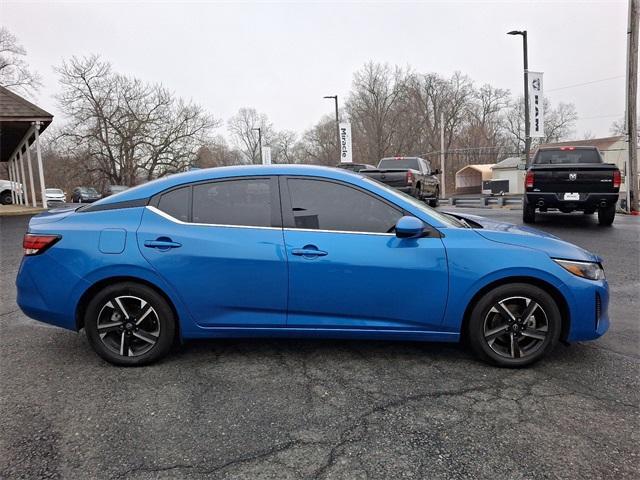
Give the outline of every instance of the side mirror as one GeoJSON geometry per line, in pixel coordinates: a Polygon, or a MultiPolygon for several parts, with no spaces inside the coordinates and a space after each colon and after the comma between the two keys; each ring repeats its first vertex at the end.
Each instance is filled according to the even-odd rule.
{"type": "Polygon", "coordinates": [[[442,172],[438,169],[433,169],[431,173],[433,174],[431,175],[437,175],[441,173],[442,172]]]}
{"type": "Polygon", "coordinates": [[[402,216],[396,224],[395,229],[396,236],[399,238],[418,238],[423,235],[424,229],[424,223],[416,217],[410,216],[402,216]]]}

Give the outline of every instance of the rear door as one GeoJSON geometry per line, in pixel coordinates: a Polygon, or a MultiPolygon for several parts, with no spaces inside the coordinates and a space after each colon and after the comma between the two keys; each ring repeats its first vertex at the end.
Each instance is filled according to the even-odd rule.
{"type": "Polygon", "coordinates": [[[285,244],[289,267],[289,302],[287,327],[297,328],[427,330],[438,327],[442,320],[448,292],[448,271],[444,246],[438,235],[417,239],[398,239],[393,232],[394,225],[403,214],[402,210],[371,193],[341,182],[310,177],[282,177],[281,185],[285,244]]]}
{"type": "Polygon", "coordinates": [[[245,177],[200,183],[175,188],[155,197],[145,211],[137,234],[140,251],[165,280],[175,288],[199,325],[207,327],[279,327],[285,325],[287,294],[287,271],[282,232],[277,179],[270,177],[245,177]]]}

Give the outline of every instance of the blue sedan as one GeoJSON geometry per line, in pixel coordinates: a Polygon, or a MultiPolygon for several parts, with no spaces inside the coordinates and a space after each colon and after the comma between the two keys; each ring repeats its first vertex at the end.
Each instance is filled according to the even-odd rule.
{"type": "Polygon", "coordinates": [[[546,355],[560,341],[581,341],[599,338],[608,328],[608,288],[599,256],[532,228],[492,222],[480,217],[440,213],[412,198],[358,174],[331,168],[289,165],[228,167],[193,171],[154,181],[81,207],[55,209],[32,218],[23,245],[25,254],[17,277],[18,305],[30,318],[71,330],[84,329],[91,345],[103,359],[118,365],[145,365],[166,355],[176,340],[230,337],[316,337],[457,342],[463,339],[482,358],[500,366],[526,366],[546,355]]]}

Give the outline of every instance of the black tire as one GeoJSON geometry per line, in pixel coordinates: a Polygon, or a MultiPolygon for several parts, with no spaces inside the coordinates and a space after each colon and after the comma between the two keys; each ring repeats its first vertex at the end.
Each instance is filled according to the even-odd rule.
{"type": "Polygon", "coordinates": [[[553,349],[557,343],[560,335],[562,323],[560,311],[554,299],[545,291],[538,287],[523,282],[499,286],[483,295],[473,308],[467,326],[466,336],[474,352],[481,358],[497,366],[514,368],[527,366],[539,360],[553,349]],[[497,307],[500,301],[506,309],[504,316],[497,307]],[[534,309],[528,317],[524,319],[520,316],[525,316],[529,307],[534,309]],[[500,330],[505,326],[507,330],[500,330]]]}
{"type": "Polygon", "coordinates": [[[11,192],[9,191],[5,192],[3,192],[0,196],[0,204],[7,205],[13,204],[12,203],[12,199],[11,192]]]}
{"type": "Polygon", "coordinates": [[[434,208],[438,206],[439,204],[439,198],[436,196],[435,198],[429,199],[428,203],[429,205],[430,206],[434,208]]]}
{"type": "Polygon", "coordinates": [[[535,213],[535,206],[529,204],[525,196],[523,200],[523,222],[526,223],[535,223],[536,216],[535,213]]]}
{"type": "Polygon", "coordinates": [[[106,287],[98,292],[89,302],[84,318],[84,326],[89,343],[99,356],[112,364],[122,366],[140,366],[152,363],[165,356],[171,348],[176,333],[176,321],[173,311],[165,299],[157,292],[148,286],[132,282],[122,282],[106,287]]]}
{"type": "Polygon", "coordinates": [[[616,212],[616,207],[615,202],[614,204],[598,209],[598,220],[600,225],[606,226],[610,226],[614,221],[615,216],[616,212]]]}

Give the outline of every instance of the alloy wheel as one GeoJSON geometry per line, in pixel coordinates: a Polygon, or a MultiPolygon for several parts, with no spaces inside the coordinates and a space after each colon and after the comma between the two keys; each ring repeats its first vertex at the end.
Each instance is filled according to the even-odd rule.
{"type": "Polygon", "coordinates": [[[534,355],[543,345],[549,331],[549,319],[542,306],[533,299],[523,296],[514,296],[497,301],[489,310],[484,319],[483,329],[485,342],[494,352],[502,357],[513,359],[524,358],[534,355]]]}
{"type": "Polygon", "coordinates": [[[160,320],[156,311],[148,302],[141,298],[129,295],[114,296],[105,303],[98,314],[97,325],[97,330],[100,340],[111,352],[124,357],[134,357],[142,355],[150,351],[156,344],[160,335],[160,320]]]}

